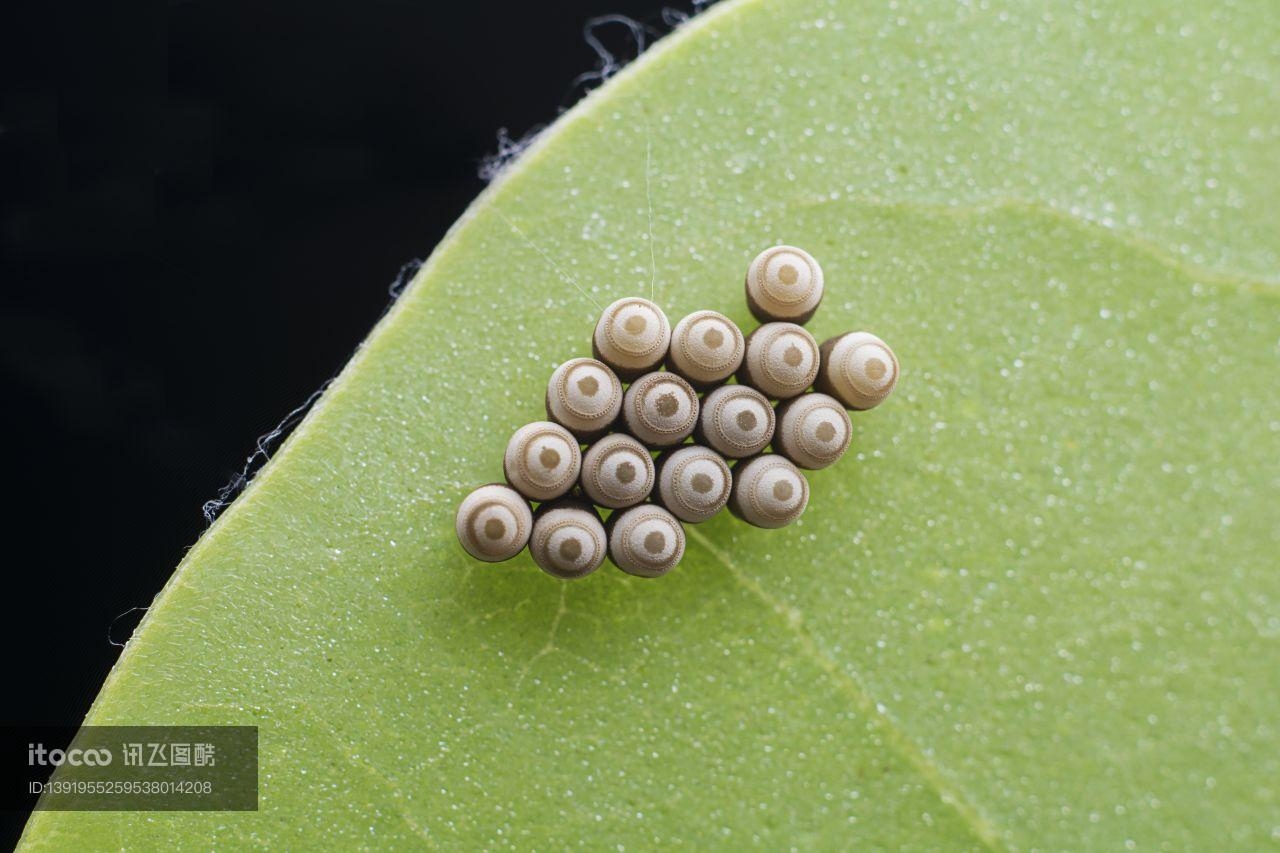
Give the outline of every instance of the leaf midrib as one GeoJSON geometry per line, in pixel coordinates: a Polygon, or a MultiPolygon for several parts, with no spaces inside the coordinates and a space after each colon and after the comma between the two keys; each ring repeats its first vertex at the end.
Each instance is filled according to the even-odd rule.
{"type": "Polygon", "coordinates": [[[730,557],[695,526],[689,526],[686,536],[724,567],[730,577],[773,615],[784,633],[790,636],[805,657],[830,676],[834,686],[852,699],[857,710],[883,732],[885,743],[913,768],[946,805],[951,808],[976,838],[990,850],[1007,849],[1001,839],[1005,835],[976,800],[952,780],[946,770],[917,743],[901,724],[885,711],[859,676],[838,662],[803,625],[805,617],[800,610],[777,599],[734,563],[730,557]]]}

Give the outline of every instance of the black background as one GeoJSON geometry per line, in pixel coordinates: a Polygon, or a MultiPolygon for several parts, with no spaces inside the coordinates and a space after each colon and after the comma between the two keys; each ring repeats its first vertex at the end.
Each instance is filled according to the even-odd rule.
{"type": "MultiPolygon", "coordinates": [[[[207,524],[200,508],[241,468],[255,441],[336,372],[389,303],[388,287],[406,261],[425,257],[484,184],[476,170],[504,126],[516,135],[551,120],[585,91],[574,79],[599,64],[582,31],[591,17],[619,12],[651,25],[653,36],[670,28],[664,5],[690,11],[689,4],[610,0],[447,4],[425,0],[222,0],[163,4],[93,3],[80,8],[38,0],[6,4],[0,31],[0,395],[5,437],[3,619],[0,721],[74,725],[81,720],[120,649],[108,642],[127,639],[145,607],[207,524]]],[[[595,31],[623,59],[636,53],[626,28],[612,23],[595,31]]],[[[16,838],[22,816],[9,815],[0,842],[16,838]]]]}

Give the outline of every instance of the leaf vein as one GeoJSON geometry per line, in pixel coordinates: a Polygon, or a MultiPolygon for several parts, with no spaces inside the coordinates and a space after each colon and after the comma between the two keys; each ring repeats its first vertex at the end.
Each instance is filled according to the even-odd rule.
{"type": "Polygon", "coordinates": [[[727,554],[696,528],[688,528],[688,537],[697,543],[725,568],[734,581],[781,618],[787,631],[793,634],[798,646],[821,670],[829,675],[837,687],[852,699],[857,709],[882,730],[887,744],[891,745],[938,795],[941,801],[950,807],[986,847],[993,850],[1006,850],[1001,831],[975,800],[951,780],[940,764],[915,742],[898,721],[893,718],[874,697],[859,675],[843,666],[823,648],[813,636],[803,628],[803,615],[772,595],[734,563],[727,554]]]}

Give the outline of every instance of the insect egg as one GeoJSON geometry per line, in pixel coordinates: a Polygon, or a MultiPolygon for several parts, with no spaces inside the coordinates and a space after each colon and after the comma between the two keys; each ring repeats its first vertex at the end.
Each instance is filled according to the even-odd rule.
{"type": "Polygon", "coordinates": [[[774,409],[759,391],[744,385],[724,385],[707,394],[702,403],[696,435],[698,441],[729,458],[743,458],[760,452],[769,444],[774,434],[775,424],[774,409]]]}
{"type": "Polygon", "coordinates": [[[603,438],[589,448],[583,457],[581,483],[583,491],[592,502],[604,507],[618,509],[632,506],[645,500],[654,484],[655,468],[649,450],[633,437],[615,432],[603,438]]]}
{"type": "Polygon", "coordinates": [[[659,459],[657,465],[657,489],[654,494],[655,500],[682,521],[695,523],[708,520],[721,510],[728,501],[732,485],[732,476],[725,460],[716,452],[704,447],[693,445],[666,452],[659,459]]]}
{"type": "Polygon", "coordinates": [[[850,444],[852,428],[849,416],[839,402],[826,394],[810,393],[795,398],[780,405],[777,414],[777,429],[774,441],[774,449],[800,467],[808,469],[820,469],[831,465],[843,456],[850,444]]]}
{"type": "Polygon", "coordinates": [[[835,398],[848,408],[856,410],[867,410],[879,405],[894,390],[899,374],[899,365],[895,355],[885,342],[876,336],[866,332],[850,332],[825,341],[821,348],[822,366],[816,381],[816,389],[835,398]]]}
{"type": "Polygon", "coordinates": [[[465,497],[458,508],[455,523],[455,531],[461,545],[473,558],[488,562],[497,562],[513,558],[524,548],[530,537],[533,521],[528,502],[514,490],[505,485],[491,484],[477,488],[465,497]]]}
{"type": "Polygon", "coordinates": [[[578,442],[563,426],[546,421],[530,423],[516,431],[508,443],[504,457],[504,473],[509,484],[522,495],[534,501],[546,501],[562,496],[576,483],[581,467],[581,454],[578,442]]]}
{"type": "Polygon", "coordinates": [[[588,358],[577,358],[566,362],[556,369],[549,380],[545,403],[549,420],[563,426],[580,439],[589,440],[604,434],[620,412],[623,391],[621,383],[613,371],[600,361],[588,358]]]}
{"type": "Polygon", "coordinates": [[[607,539],[603,524],[591,506],[569,499],[544,504],[535,512],[529,547],[534,562],[547,573],[562,579],[578,579],[593,572],[602,564],[607,552],[607,539]]]}
{"type": "Polygon", "coordinates": [[[668,510],[652,505],[642,505],[614,513],[606,526],[609,544],[609,556],[622,571],[641,577],[651,578],[664,575],[680,562],[685,549],[685,533],[679,521],[668,510]]]}
{"type": "Polygon", "coordinates": [[[616,301],[606,308],[597,323],[592,339],[593,355],[609,366],[623,380],[633,379],[657,367],[667,355],[671,337],[671,331],[668,319],[655,303],[639,297],[628,297],[616,301]]]}
{"type": "Polygon", "coordinates": [[[751,312],[760,322],[787,321],[799,324],[805,324],[816,312],[824,292],[824,278],[821,268],[813,257],[802,249],[789,246],[775,246],[760,253],[750,264],[745,281],[747,303],[751,312]]]}
{"type": "Polygon", "coordinates": [[[819,371],[819,349],[814,337],[802,327],[788,322],[773,322],[758,327],[746,338],[746,351],[742,367],[738,375],[739,381],[755,388],[770,398],[785,399],[798,395],[811,386],[819,371]]]}
{"type": "Polygon", "coordinates": [[[623,401],[623,420],[628,432],[643,443],[652,447],[666,447],[678,444],[692,434],[699,415],[699,402],[696,392],[684,379],[671,372],[653,372],[640,377],[629,386],[623,401]]]}
{"type": "Polygon", "coordinates": [[[790,461],[775,453],[756,457],[738,465],[734,472],[734,483],[729,505],[732,513],[755,526],[765,528],[776,528],[785,526],[796,520],[806,508],[809,495],[808,485],[803,475],[790,461]]]}
{"type": "Polygon", "coordinates": [[[736,372],[741,363],[745,347],[742,332],[732,320],[718,312],[706,310],[693,313],[678,322],[673,331],[667,363],[668,369],[680,375],[696,387],[705,387],[724,380],[736,372]]]}

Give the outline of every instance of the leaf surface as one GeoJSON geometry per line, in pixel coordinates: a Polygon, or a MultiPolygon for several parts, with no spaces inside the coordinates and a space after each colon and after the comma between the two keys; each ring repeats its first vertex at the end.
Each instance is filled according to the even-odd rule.
{"type": "Polygon", "coordinates": [[[1280,836],[1280,571],[1279,269],[1280,19],[1266,2],[1060,5],[731,0],[696,19],[562,118],[462,219],[286,446],[188,555],[129,645],[87,720],[96,724],[237,723],[262,727],[261,810],[252,814],[40,813],[28,825],[24,847],[478,847],[836,846],[1070,848],[1259,846],[1280,836]],[[716,308],[750,328],[740,280],[751,255],[776,241],[808,247],[826,268],[829,294],[810,327],[819,339],[855,327],[877,332],[897,349],[904,376],[884,407],[855,417],[855,448],[840,465],[811,475],[812,505],[799,523],[781,531],[753,530],[726,516],[691,529],[683,566],[658,582],[629,578],[608,567],[573,585],[550,580],[525,557],[496,567],[471,562],[453,540],[453,510],[470,487],[501,478],[501,450],[514,428],[541,417],[545,380],[559,361],[586,354],[597,303],[652,290],[671,317],[716,308]]]}

